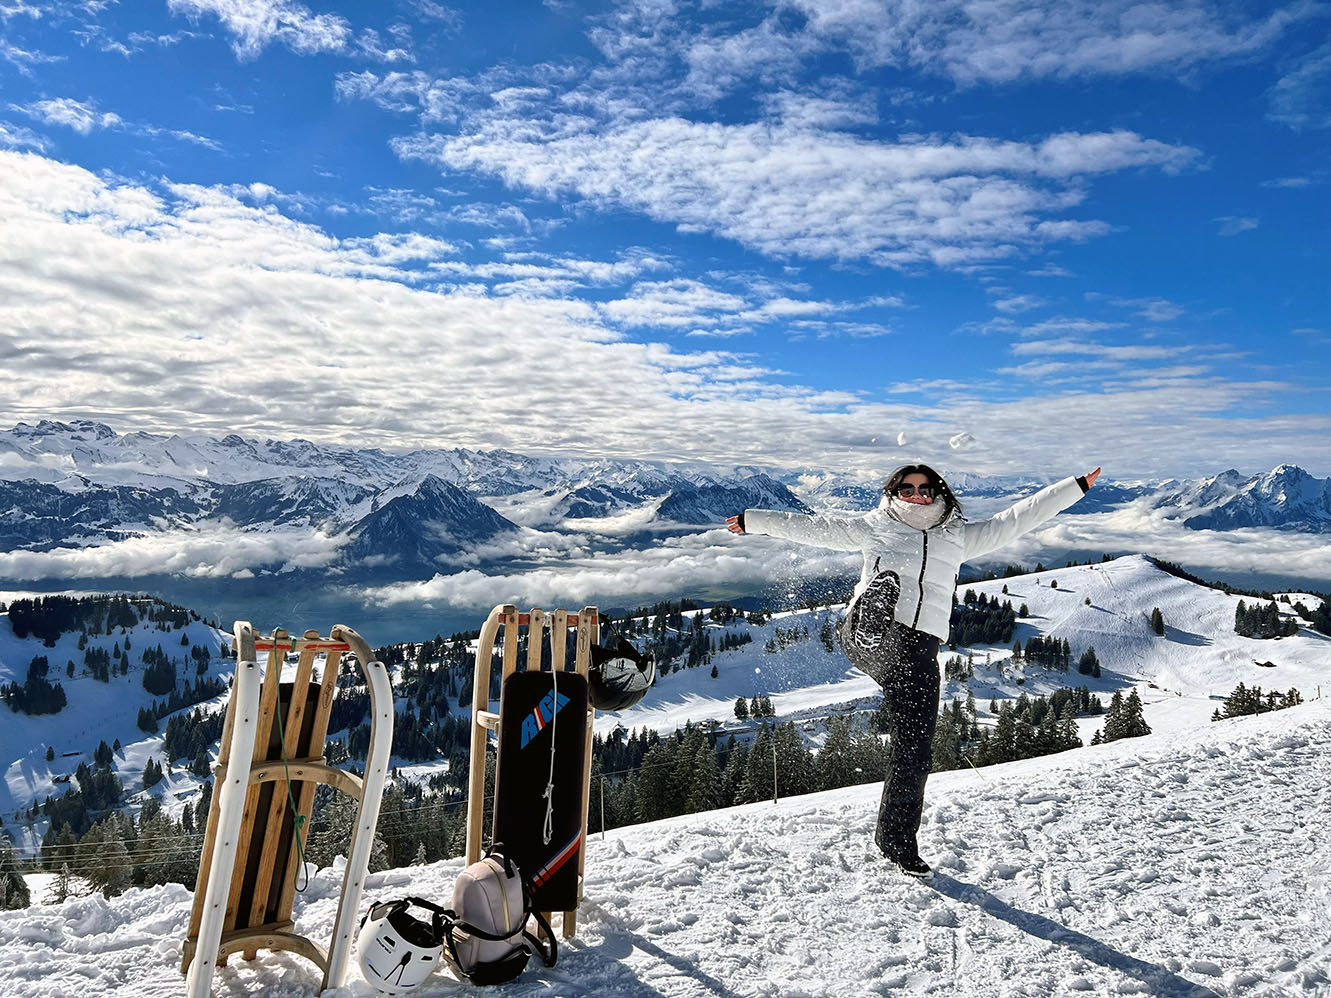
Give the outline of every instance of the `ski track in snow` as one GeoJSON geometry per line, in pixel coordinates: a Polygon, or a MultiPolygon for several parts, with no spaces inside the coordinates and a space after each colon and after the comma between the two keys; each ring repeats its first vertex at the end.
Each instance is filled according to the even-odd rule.
{"type": "MultiPolygon", "coordinates": [[[[1331,860],[1324,831],[1331,798],[1331,700],[1296,708],[973,771],[940,773],[932,777],[919,845],[938,871],[932,886],[910,881],[879,856],[870,841],[880,786],[870,785],[622,828],[591,839],[578,937],[561,945],[557,968],[530,966],[519,982],[487,991],[499,997],[609,994],[649,998],[824,998],[897,994],[982,996],[1141,995],[1181,998],[1331,995],[1331,860]]],[[[103,900],[98,896],[0,914],[0,993],[9,998],[179,995],[178,965],[191,894],[177,884],[103,900]]],[[[304,998],[318,994],[319,973],[297,956],[264,953],[252,964],[236,958],[214,978],[214,995],[304,998]]],[[[366,900],[420,893],[447,902],[460,859],[371,875],[366,900]]],[[[332,928],[339,873],[327,870],[316,875],[296,906],[297,929],[322,940],[332,928]]],[[[372,995],[353,961],[346,986],[329,994],[352,998],[372,995]]],[[[442,972],[416,993],[424,997],[457,993],[459,986],[442,972]]]]}

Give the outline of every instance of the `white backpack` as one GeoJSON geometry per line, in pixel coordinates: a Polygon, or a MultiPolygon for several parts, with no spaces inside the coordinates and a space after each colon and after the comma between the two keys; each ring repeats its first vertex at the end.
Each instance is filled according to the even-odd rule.
{"type": "Polygon", "coordinates": [[[557,958],[557,945],[549,925],[540,913],[531,910],[530,898],[516,864],[502,853],[502,846],[496,845],[479,861],[465,868],[455,883],[452,908],[445,915],[447,959],[458,974],[479,985],[504,983],[517,977],[525,967],[532,952],[539,955],[546,967],[554,966],[557,958]],[[546,943],[526,930],[528,917],[533,917],[544,932],[546,943]]]}

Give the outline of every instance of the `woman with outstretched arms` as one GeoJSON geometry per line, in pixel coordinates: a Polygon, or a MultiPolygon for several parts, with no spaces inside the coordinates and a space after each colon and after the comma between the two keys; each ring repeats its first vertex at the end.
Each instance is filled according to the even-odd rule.
{"type": "Polygon", "coordinates": [[[940,643],[947,639],[953,596],[961,563],[989,554],[1071,506],[1095,483],[1101,469],[1058,482],[982,521],[967,521],[958,500],[941,476],[927,465],[902,466],[888,478],[880,506],[864,515],[814,515],[755,509],[727,519],[727,528],[736,533],[757,533],[836,550],[862,552],[862,574],[839,631],[843,647],[852,663],[881,684],[889,715],[889,757],[875,840],[882,853],[909,874],[928,879],[933,871],[918,855],[916,840],[931,759],[931,743],[938,712],[940,676],[937,658],[940,643]]]}

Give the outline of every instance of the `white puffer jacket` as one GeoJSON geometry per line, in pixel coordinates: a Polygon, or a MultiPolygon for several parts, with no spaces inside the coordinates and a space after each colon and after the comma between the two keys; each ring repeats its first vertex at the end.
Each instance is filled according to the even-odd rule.
{"type": "Polygon", "coordinates": [[[835,550],[862,551],[864,559],[860,582],[855,589],[857,595],[878,572],[891,570],[899,573],[901,589],[894,616],[898,622],[947,640],[953,596],[961,564],[996,550],[1074,504],[1085,492],[1074,476],[1046,488],[987,519],[973,522],[955,514],[931,529],[920,530],[899,521],[888,512],[886,496],[876,510],[857,516],[813,515],[758,509],[744,511],[744,530],[835,550]]]}

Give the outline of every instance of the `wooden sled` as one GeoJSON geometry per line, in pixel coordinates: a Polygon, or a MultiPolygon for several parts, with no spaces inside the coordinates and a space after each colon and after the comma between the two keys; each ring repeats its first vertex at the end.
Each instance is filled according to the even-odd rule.
{"type": "MultiPolygon", "coordinates": [[[[517,754],[505,761],[502,735],[512,733],[511,725],[521,726],[525,717],[505,715],[504,691],[514,688],[506,681],[519,670],[519,658],[525,659],[525,671],[540,673],[544,657],[555,674],[581,676],[583,693],[589,669],[591,648],[599,640],[599,622],[596,607],[588,607],[577,613],[560,610],[549,613],[537,608],[523,614],[510,604],[494,607],[482,628],[476,652],[470,754],[466,856],[469,865],[482,857],[482,830],[485,799],[486,747],[492,732],[501,741],[500,760],[495,779],[495,805],[491,833],[492,843],[498,831],[506,782],[517,783],[514,775],[523,762],[517,754]],[[490,710],[491,659],[501,626],[503,633],[501,698],[496,712],[490,710]],[[573,668],[567,669],[568,629],[577,628],[573,668]],[[525,655],[519,654],[522,634],[527,637],[525,655]]],[[[584,879],[594,710],[588,704],[583,717],[568,716],[569,710],[555,715],[556,725],[568,724],[567,731],[579,730],[582,738],[581,752],[568,754],[577,759],[580,799],[575,802],[580,813],[573,827],[580,828],[576,862],[575,900],[570,909],[562,911],[562,935],[572,939],[576,930],[576,914],[584,879]]],[[[541,871],[523,869],[523,875],[531,882],[541,871]]],[[[565,783],[575,778],[574,774],[562,772],[565,783]]],[[[547,719],[542,717],[536,722],[543,725],[547,719]]]]}
{"type": "MultiPolygon", "coordinates": [[[[311,960],[325,972],[321,990],[340,987],[344,979],[387,772],[393,732],[394,708],[387,669],[372,654],[366,641],[352,629],[338,624],[325,639],[312,630],[295,639],[281,628],[268,639],[258,641],[249,622],[235,623],[237,667],[215,769],[214,788],[182,964],[189,998],[208,998],[215,968],[237,952],[252,960],[260,949],[293,951],[311,960]],[[292,801],[307,830],[317,784],[323,783],[360,800],[331,943],[327,950],[294,930],[292,913],[299,860],[292,801]],[[343,652],[353,653],[366,677],[371,701],[371,736],[363,779],[326,764],[323,751],[343,652]],[[297,656],[293,682],[282,683],[282,668],[289,652],[297,656]],[[261,683],[257,651],[269,652],[261,683]],[[321,678],[314,680],[315,659],[325,655],[321,678]]],[[[298,845],[304,846],[308,832],[302,831],[298,845]]]]}

